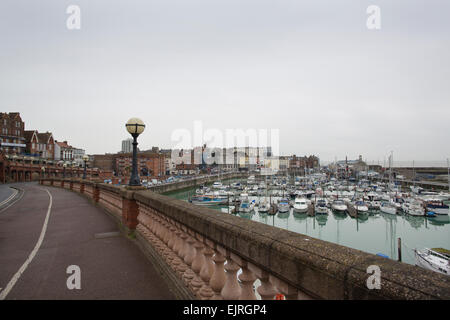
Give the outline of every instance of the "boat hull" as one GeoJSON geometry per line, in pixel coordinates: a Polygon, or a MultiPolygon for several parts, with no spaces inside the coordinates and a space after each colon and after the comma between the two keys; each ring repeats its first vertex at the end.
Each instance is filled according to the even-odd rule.
{"type": "Polygon", "coordinates": [[[307,213],[308,209],[307,205],[306,207],[300,206],[294,206],[293,209],[294,212],[299,213],[307,213]]]}
{"type": "Polygon", "coordinates": [[[381,212],[393,215],[396,215],[396,208],[387,207],[383,207],[383,205],[380,209],[381,212]]]}
{"type": "Polygon", "coordinates": [[[427,206],[427,211],[431,211],[439,215],[448,215],[449,213],[449,208],[447,207],[428,206],[427,206]]]}

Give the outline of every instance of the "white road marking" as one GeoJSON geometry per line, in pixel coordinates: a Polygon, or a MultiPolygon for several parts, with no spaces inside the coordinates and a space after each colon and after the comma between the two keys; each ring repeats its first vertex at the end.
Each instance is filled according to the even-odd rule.
{"type": "MultiPolygon", "coordinates": [[[[19,189],[23,192],[22,193],[19,198],[14,201],[12,201],[9,205],[4,208],[0,210],[0,213],[6,210],[10,207],[16,203],[21,200],[25,192],[23,189],[19,189]]],[[[18,190],[16,193],[17,195],[18,190]]]]}
{"type": "Polygon", "coordinates": [[[13,191],[12,195],[5,200],[0,203],[0,207],[1,206],[5,204],[11,200],[18,192],[18,190],[10,187],[10,189],[13,189],[13,191]]]}
{"type": "Polygon", "coordinates": [[[46,216],[40,236],[34,248],[27,259],[21,267],[8,283],[4,290],[0,294],[0,300],[4,300],[15,284],[19,279],[33,259],[38,251],[42,243],[45,236],[50,215],[52,206],[52,196],[47,189],[43,189],[48,193],[49,197],[49,204],[46,216]]]}

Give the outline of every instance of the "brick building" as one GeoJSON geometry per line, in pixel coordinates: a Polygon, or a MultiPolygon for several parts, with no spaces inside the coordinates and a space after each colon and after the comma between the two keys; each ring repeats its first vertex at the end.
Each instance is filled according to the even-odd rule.
{"type": "Polygon", "coordinates": [[[306,169],[316,168],[319,167],[319,158],[313,155],[310,156],[298,157],[294,155],[290,158],[289,162],[289,166],[288,168],[289,172],[296,173],[302,173],[306,169]]]}
{"type": "Polygon", "coordinates": [[[33,156],[53,160],[54,158],[54,147],[55,143],[51,132],[40,133],[36,130],[28,130],[24,131],[24,135],[26,143],[26,153],[27,153],[33,156]]]}
{"type": "Polygon", "coordinates": [[[103,170],[106,170],[115,171],[115,160],[116,154],[107,154],[101,155],[93,155],[93,161],[92,159],[93,166],[103,170]]]}
{"type": "Polygon", "coordinates": [[[20,116],[20,113],[16,112],[10,113],[0,113],[0,125],[1,129],[0,134],[0,149],[3,153],[8,154],[21,154],[25,152],[26,147],[26,143],[24,135],[24,131],[25,125],[20,116]]]}
{"type": "MultiPolygon", "coordinates": [[[[166,166],[165,155],[160,153],[148,152],[143,153],[138,153],[138,171],[140,175],[144,176],[161,177],[166,175],[166,166]]],[[[118,175],[123,176],[127,176],[131,173],[132,163],[132,154],[128,153],[122,153],[115,155],[114,170],[118,175]]]]}

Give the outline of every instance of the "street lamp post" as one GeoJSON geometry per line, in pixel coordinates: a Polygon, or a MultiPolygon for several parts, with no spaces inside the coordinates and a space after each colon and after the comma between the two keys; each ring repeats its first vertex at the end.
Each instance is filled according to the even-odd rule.
{"type": "Polygon", "coordinates": [[[67,165],[65,162],[63,165],[63,178],[65,178],[66,169],[67,165]]]}
{"type": "Polygon", "coordinates": [[[145,130],[145,125],[143,121],[137,118],[131,118],[126,124],[126,128],[128,132],[132,135],[133,139],[133,150],[132,167],[132,171],[129,183],[129,186],[141,186],[137,165],[137,137],[145,130]]]}
{"type": "Polygon", "coordinates": [[[90,158],[86,155],[83,156],[84,166],[83,179],[86,179],[87,163],[87,162],[89,159],[90,158]]]}

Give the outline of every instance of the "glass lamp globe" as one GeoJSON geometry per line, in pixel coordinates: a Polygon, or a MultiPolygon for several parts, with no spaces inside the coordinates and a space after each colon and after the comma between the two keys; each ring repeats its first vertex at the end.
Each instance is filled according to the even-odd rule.
{"type": "Polygon", "coordinates": [[[145,127],[145,125],[141,119],[137,118],[130,118],[126,124],[126,128],[128,132],[132,135],[139,135],[144,131],[145,127]]]}

